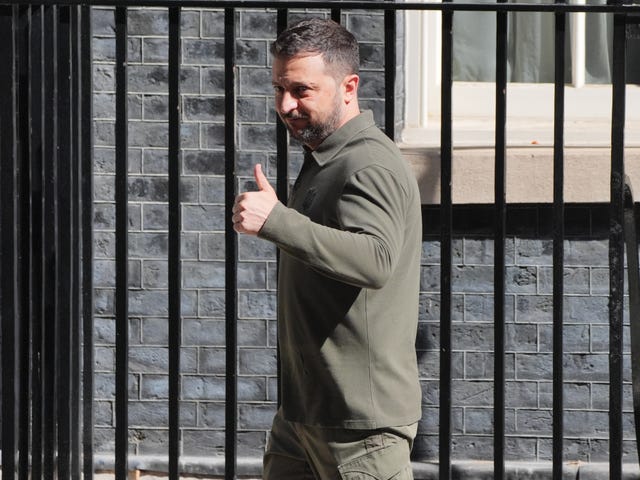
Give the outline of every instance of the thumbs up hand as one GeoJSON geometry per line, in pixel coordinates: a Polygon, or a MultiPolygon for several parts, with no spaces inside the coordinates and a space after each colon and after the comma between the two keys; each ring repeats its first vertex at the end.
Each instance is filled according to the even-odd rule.
{"type": "Polygon", "coordinates": [[[275,191],[262,171],[261,165],[257,164],[254,169],[254,175],[258,187],[258,191],[248,192],[243,193],[236,197],[232,212],[233,218],[234,230],[239,233],[243,233],[253,235],[257,235],[274,207],[278,201],[278,199],[275,191]]]}

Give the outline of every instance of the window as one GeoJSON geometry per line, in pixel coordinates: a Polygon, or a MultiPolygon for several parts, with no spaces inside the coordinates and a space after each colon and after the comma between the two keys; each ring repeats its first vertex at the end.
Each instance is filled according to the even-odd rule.
{"type": "MultiPolygon", "coordinates": [[[[510,14],[509,46],[508,125],[508,142],[510,146],[539,145],[553,145],[553,37],[554,19],[551,13],[526,13],[510,14]]],[[[565,100],[565,145],[570,146],[608,146],[610,137],[611,94],[610,78],[612,15],[571,13],[568,22],[567,58],[565,100]]],[[[493,145],[495,53],[495,12],[456,12],[454,16],[453,105],[454,129],[454,145],[458,147],[493,145]]],[[[403,142],[436,146],[439,142],[441,35],[441,13],[433,11],[411,12],[406,15],[406,56],[405,60],[406,82],[405,129],[402,136],[403,142]]],[[[636,84],[640,82],[639,62],[630,60],[640,56],[639,42],[631,39],[628,43],[627,142],[629,146],[640,143],[639,129],[640,117],[640,90],[636,84]]]]}

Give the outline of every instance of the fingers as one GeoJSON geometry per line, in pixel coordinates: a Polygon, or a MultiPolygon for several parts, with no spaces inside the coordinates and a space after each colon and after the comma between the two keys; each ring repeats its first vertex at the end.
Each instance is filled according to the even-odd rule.
{"type": "Polygon", "coordinates": [[[261,164],[256,164],[254,168],[254,174],[257,185],[260,191],[274,191],[271,185],[266,177],[263,172],[261,164]]]}

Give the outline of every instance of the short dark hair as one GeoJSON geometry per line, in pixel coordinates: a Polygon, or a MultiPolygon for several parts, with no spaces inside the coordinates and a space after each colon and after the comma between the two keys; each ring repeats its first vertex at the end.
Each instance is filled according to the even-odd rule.
{"type": "Polygon", "coordinates": [[[359,47],[356,39],[348,30],[336,22],[319,18],[314,18],[300,21],[290,26],[278,36],[271,46],[271,52],[274,57],[281,57],[290,58],[295,56],[304,55],[322,54],[325,64],[344,75],[357,74],[359,70],[359,47]]]}

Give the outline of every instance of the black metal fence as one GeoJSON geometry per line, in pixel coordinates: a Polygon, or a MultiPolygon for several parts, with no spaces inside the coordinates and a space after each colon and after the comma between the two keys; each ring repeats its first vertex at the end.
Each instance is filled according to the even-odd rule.
{"type": "MultiPolygon", "coordinates": [[[[340,20],[340,9],[384,10],[385,19],[386,134],[394,138],[396,14],[404,10],[442,10],[441,173],[441,263],[440,428],[439,457],[440,479],[451,478],[451,417],[452,127],[452,20],[456,11],[491,11],[497,15],[495,150],[495,308],[494,479],[505,478],[504,440],[505,436],[505,197],[507,49],[508,13],[513,11],[550,12],[555,15],[555,63],[553,291],[553,478],[562,479],[563,445],[563,273],[564,203],[563,194],[565,33],[568,12],[606,12],[614,14],[610,242],[610,479],[622,478],[622,336],[624,265],[624,163],[626,30],[640,7],[627,4],[589,5],[510,3],[431,3],[359,2],[154,0],[82,2],[24,1],[0,4],[0,221],[0,288],[2,331],[2,478],[93,478],[93,379],[92,214],[91,5],[115,6],[116,44],[116,415],[115,461],[116,479],[127,479],[128,437],[128,393],[127,110],[127,6],[167,7],[169,12],[169,440],[169,478],[179,479],[179,434],[181,321],[180,208],[180,23],[182,7],[225,8],[226,294],[226,478],[237,478],[237,241],[229,211],[235,197],[236,111],[234,71],[235,11],[242,8],[278,8],[278,30],[286,27],[288,8],[330,8],[332,18],[340,20]]],[[[288,160],[286,131],[280,124],[277,131],[278,169],[277,188],[280,198],[287,198],[288,160]]],[[[630,217],[626,229],[632,242],[630,217]]]]}

